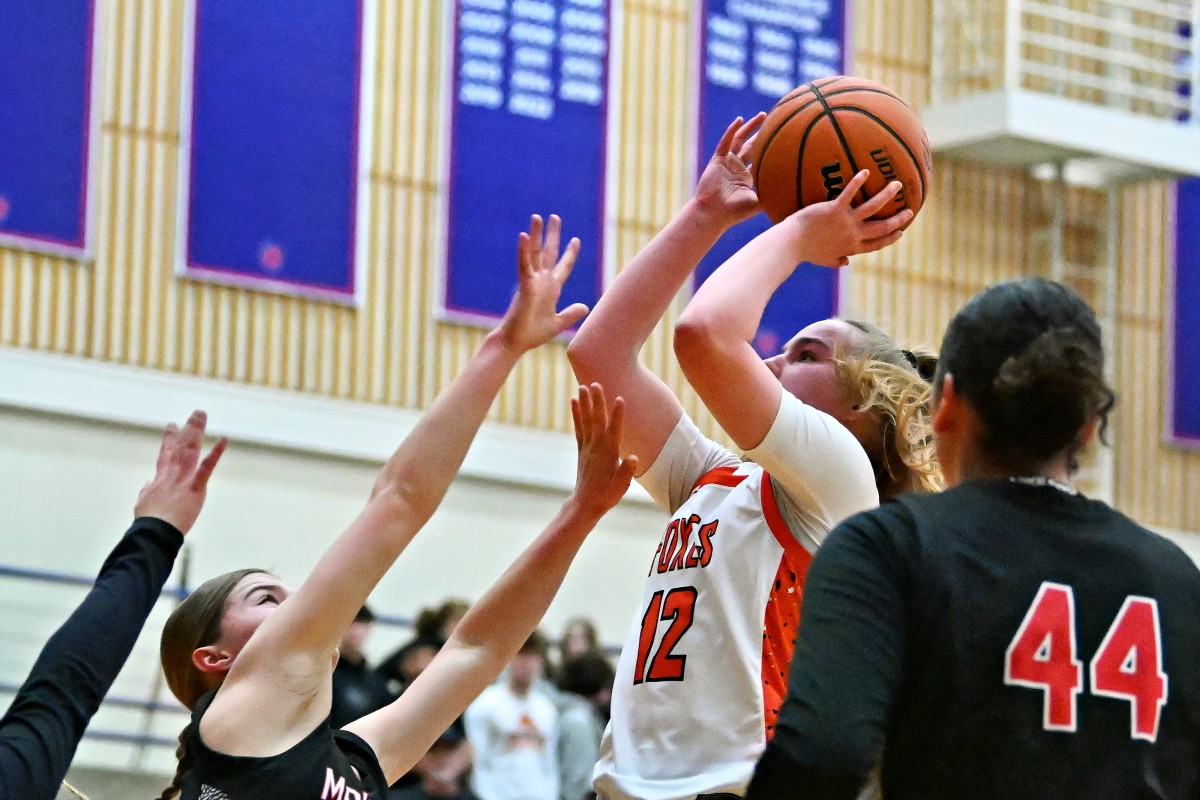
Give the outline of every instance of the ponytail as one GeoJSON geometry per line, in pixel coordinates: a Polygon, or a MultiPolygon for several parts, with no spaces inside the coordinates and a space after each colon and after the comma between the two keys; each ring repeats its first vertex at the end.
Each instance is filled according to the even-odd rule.
{"type": "Polygon", "coordinates": [[[187,741],[191,731],[191,723],[189,722],[180,733],[178,739],[178,746],[175,753],[177,762],[176,772],[170,785],[165,788],[156,800],[170,800],[180,795],[182,788],[182,779],[186,770],[187,750],[187,741]]]}

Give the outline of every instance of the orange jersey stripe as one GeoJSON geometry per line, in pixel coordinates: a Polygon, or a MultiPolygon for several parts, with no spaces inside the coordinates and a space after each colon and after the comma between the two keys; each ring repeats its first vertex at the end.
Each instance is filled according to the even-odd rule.
{"type": "Polygon", "coordinates": [[[763,473],[761,494],[762,507],[770,530],[784,550],[764,613],[762,653],[762,670],[765,736],[770,741],[786,691],[788,674],[800,618],[804,578],[812,559],[811,555],[794,537],[784,521],[774,496],[769,474],[763,473]]]}
{"type": "Polygon", "coordinates": [[[741,484],[748,476],[735,474],[738,468],[733,466],[715,468],[704,474],[693,486],[692,492],[706,485],[718,485],[732,488],[741,484]]]}

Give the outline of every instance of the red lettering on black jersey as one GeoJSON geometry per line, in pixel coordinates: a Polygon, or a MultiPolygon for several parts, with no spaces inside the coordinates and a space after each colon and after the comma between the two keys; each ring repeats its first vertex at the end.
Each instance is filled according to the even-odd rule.
{"type": "MultiPolygon", "coordinates": [[[[1076,656],[1074,592],[1071,587],[1047,581],[1042,584],[1005,655],[1005,684],[1041,689],[1045,692],[1043,727],[1047,730],[1074,732],[1077,728],[1076,699],[1082,688],[1082,665],[1076,656]]],[[[1131,738],[1155,742],[1168,692],[1168,676],[1163,670],[1163,647],[1157,600],[1148,597],[1128,596],[1106,634],[1090,664],[1091,695],[1130,701],[1131,707],[1131,738]]]]}
{"type": "Polygon", "coordinates": [[[1043,728],[1058,731],[1076,731],[1076,697],[1081,690],[1083,679],[1082,663],[1077,659],[1074,619],[1074,595],[1070,586],[1044,581],[1006,652],[1004,680],[1006,684],[1044,690],[1043,728]]]}
{"type": "Polygon", "coordinates": [[[1157,738],[1162,709],[1166,702],[1168,691],[1168,677],[1162,669],[1162,641],[1157,602],[1151,598],[1129,595],[1115,618],[1090,665],[1092,693],[1131,702],[1131,737],[1152,742],[1157,738]]]}

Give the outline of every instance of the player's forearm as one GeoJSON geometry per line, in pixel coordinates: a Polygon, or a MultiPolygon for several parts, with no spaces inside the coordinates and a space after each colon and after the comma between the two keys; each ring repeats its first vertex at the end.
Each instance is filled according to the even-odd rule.
{"type": "Polygon", "coordinates": [[[697,291],[680,318],[676,332],[699,332],[717,342],[729,344],[753,341],[768,302],[782,283],[793,273],[799,262],[794,253],[793,232],[787,228],[794,223],[789,219],[759,235],[719,267],[697,291]]]}
{"type": "Polygon", "coordinates": [[[573,340],[568,351],[577,376],[583,382],[599,381],[618,393],[622,391],[618,371],[636,368],[639,351],[663,316],[678,292],[694,271],[700,261],[729,227],[728,223],[702,208],[696,200],[691,200],[624,268],[612,286],[607,289],[573,340]]]}
{"type": "Polygon", "coordinates": [[[184,538],[173,526],[154,518],[139,518],[134,523],[106,560],[94,585],[81,604],[47,642],[0,724],[0,797],[7,788],[12,796],[53,797],[67,770],[85,728],[126,661],[170,573],[184,538]],[[104,630],[104,646],[96,647],[97,630],[104,630]]]}
{"type": "Polygon", "coordinates": [[[375,485],[375,494],[387,487],[403,498],[405,507],[418,516],[425,517],[433,513],[459,470],[467,452],[500,389],[522,354],[509,350],[495,333],[489,335],[461,373],[430,407],[385,465],[375,485]]]}

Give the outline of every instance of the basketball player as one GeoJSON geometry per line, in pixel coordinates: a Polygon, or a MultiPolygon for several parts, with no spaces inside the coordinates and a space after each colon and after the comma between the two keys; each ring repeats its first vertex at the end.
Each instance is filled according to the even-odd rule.
{"type": "Polygon", "coordinates": [[[554,308],[580,246],[574,239],[559,260],[560,220],[551,216],[544,243],[541,219],[536,217],[519,244],[519,289],[502,322],[386,463],[363,513],[326,552],[303,585],[292,594],[265,571],[244,570],[211,580],[189,597],[169,619],[163,634],[162,656],[169,687],[194,715],[181,737],[181,759],[176,779],[163,798],[180,793],[184,800],[315,800],[384,800],[388,786],[413,765],[514,656],[545,611],[579,546],[598,520],[626,491],[637,461],[618,459],[624,405],[618,401],[610,418],[600,386],[582,387],[572,407],[579,450],[577,488],[547,529],[460,622],[433,662],[397,701],[335,732],[328,726],[335,647],[379,579],[440,504],[492,402],[518,358],[575,324],[588,310],[578,303],[557,314],[554,308]]]}
{"type": "Polygon", "coordinates": [[[226,445],[223,439],[202,460],[200,456],[206,416],[200,411],[194,412],[181,430],[170,424],[164,435],[154,478],[143,488],[134,507],[134,523],[104,563],[92,589],[71,616],[48,641],[0,723],[0,798],[53,799],[57,793],[88,723],[123,666],[170,573],[185,536],[196,521],[204,501],[207,483],[226,445]]]}
{"type": "Polygon", "coordinates": [[[942,344],[935,418],[936,446],[950,489],[939,495],[909,495],[846,521],[832,533],[810,568],[803,619],[784,710],[750,787],[749,798],[853,798],[880,754],[885,798],[1076,798],[1196,800],[1200,786],[1200,572],[1179,548],[1100,502],[1086,499],[1071,484],[1076,454],[1105,425],[1115,397],[1104,381],[1101,333],[1091,309],[1069,289],[1043,279],[1028,279],[991,287],[975,297],[952,319],[942,344]]]}
{"type": "Polygon", "coordinates": [[[762,115],[743,125],[740,118],[727,129],[690,202],[621,273],[568,348],[578,378],[601,381],[627,398],[629,410],[623,448],[646,455],[640,482],[673,516],[649,564],[649,580],[619,661],[612,710],[593,784],[602,799],[666,800],[744,791],[781,703],[807,563],[834,524],[898,491],[936,486],[936,469],[926,442],[928,382],[917,372],[917,355],[902,351],[874,326],[837,320],[820,321],[802,330],[779,355],[762,362],[750,344],[770,296],[802,260],[841,266],[849,255],[880,249],[897,239],[910,211],[879,222],[867,219],[895,196],[898,184],[851,209],[866,173],[849,182],[841,198],[809,207],[762,234],[724,265],[698,290],[676,328],[676,354],[690,383],[733,441],[747,453],[745,460],[703,436],[666,385],[638,363],[639,350],[701,258],[727,228],[755,213],[758,205],[743,158],[762,115]]]}

